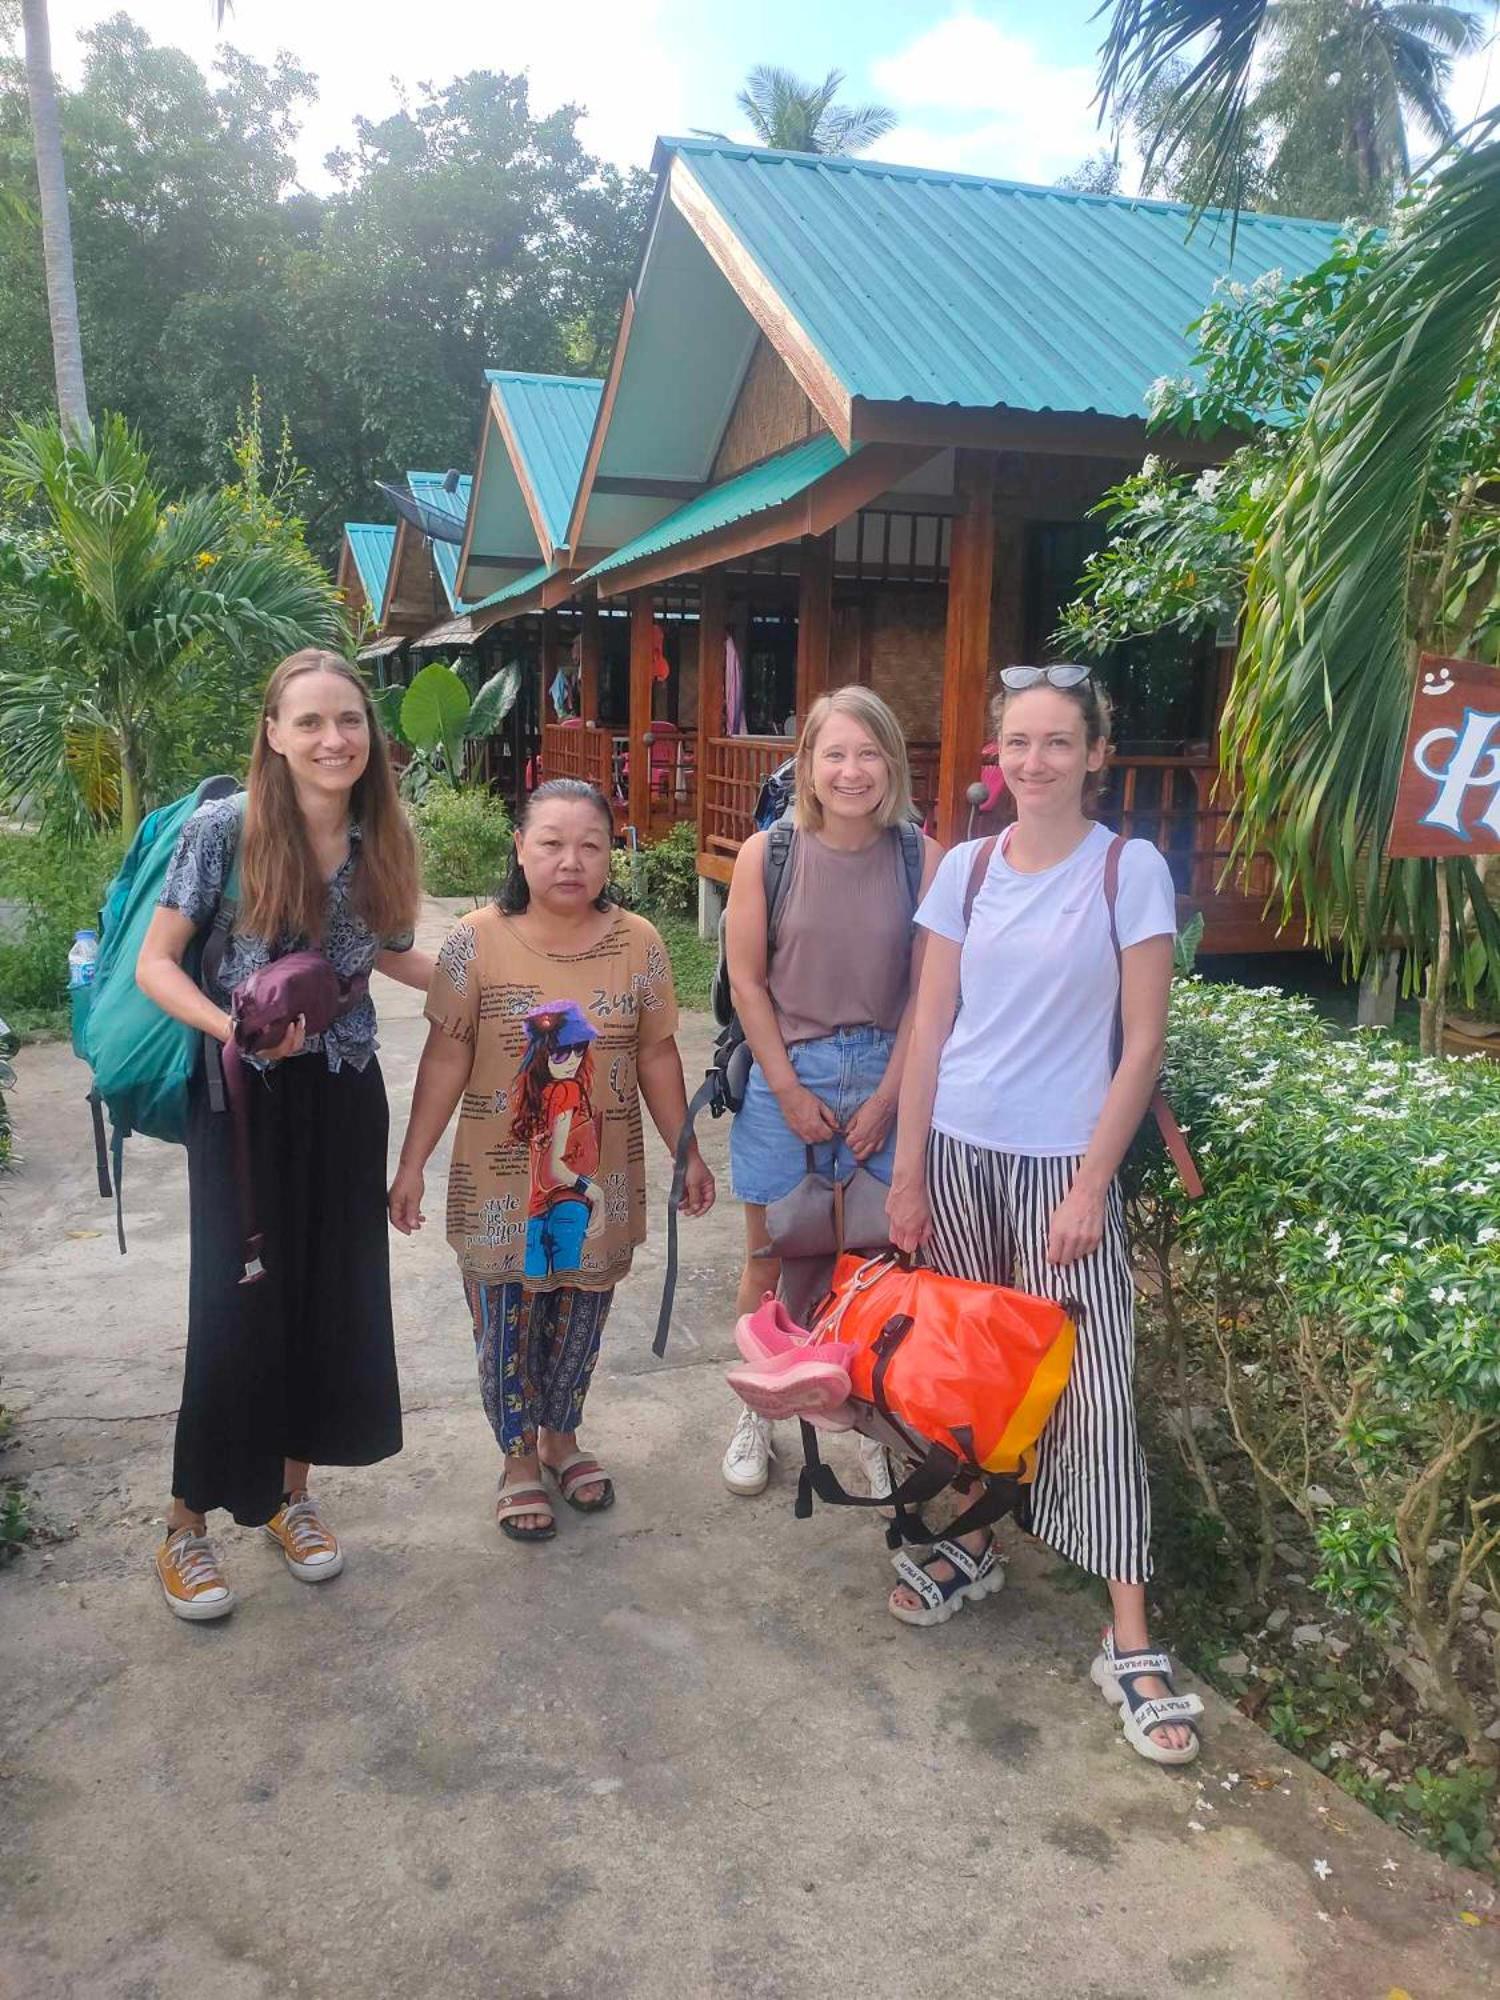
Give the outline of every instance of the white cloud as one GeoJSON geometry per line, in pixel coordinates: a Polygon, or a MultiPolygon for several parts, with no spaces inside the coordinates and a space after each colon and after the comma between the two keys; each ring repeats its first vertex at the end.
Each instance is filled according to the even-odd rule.
{"type": "Polygon", "coordinates": [[[960,12],[921,34],[904,50],[873,65],[872,77],[879,94],[901,114],[901,125],[873,151],[885,159],[1049,184],[1104,144],[1093,105],[1096,82],[1093,65],[1058,65],[1042,59],[1033,43],[975,15],[960,12]]]}
{"type": "MultiPolygon", "coordinates": [[[[262,62],[287,49],[318,78],[319,102],[308,114],[297,154],[305,185],[326,186],[321,163],[327,151],[350,142],[357,113],[377,120],[397,107],[397,78],[411,91],[424,80],[440,85],[477,67],[529,72],[533,112],[545,113],[568,101],[588,108],[580,129],[586,147],[623,165],[647,165],[656,134],[682,130],[687,99],[682,70],[661,21],[664,0],[575,0],[538,9],[451,3],[416,9],[391,0],[241,0],[225,25],[224,39],[262,62]]],[[[155,42],[182,48],[206,69],[212,62],[216,43],[209,0],[128,0],[128,11],[155,42]]],[[[76,83],[83,65],[77,34],[117,11],[122,0],[50,0],[54,62],[65,80],[76,83]]]]}

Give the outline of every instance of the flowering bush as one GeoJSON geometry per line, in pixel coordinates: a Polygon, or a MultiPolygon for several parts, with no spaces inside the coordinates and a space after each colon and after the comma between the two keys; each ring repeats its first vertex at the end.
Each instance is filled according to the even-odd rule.
{"type": "MultiPolygon", "coordinates": [[[[1253,992],[1187,980],[1175,990],[1167,1061],[1169,1090],[1204,1172],[1206,1197],[1188,1204],[1164,1165],[1147,1165],[1135,1193],[1138,1245],[1179,1384],[1211,1375],[1260,1502],[1261,1589],[1269,1582],[1277,1508],[1290,1506],[1306,1525],[1321,1558],[1314,1587],[1365,1622],[1417,1675],[1425,1698],[1484,1762],[1496,1761],[1481,1689],[1491,1680],[1500,1699],[1500,1639],[1483,1621],[1500,1603],[1500,1066],[1416,1059],[1381,1034],[1335,1035],[1305,1002],[1269,989],[1253,992]]],[[[1221,1513],[1214,1475],[1190,1443],[1189,1460],[1212,1512],[1221,1513]]]]}

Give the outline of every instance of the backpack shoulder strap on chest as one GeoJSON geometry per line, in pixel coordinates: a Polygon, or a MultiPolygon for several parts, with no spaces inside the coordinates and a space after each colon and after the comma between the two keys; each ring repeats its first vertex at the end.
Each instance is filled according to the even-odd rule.
{"type": "Polygon", "coordinates": [[[980,843],[971,866],[965,893],[963,909],[964,927],[966,933],[972,920],[973,910],[987,873],[999,839],[999,835],[991,835],[980,843]]]}
{"type": "Polygon", "coordinates": [[[925,856],[924,840],[921,830],[913,821],[901,821],[895,830],[901,846],[908,895],[913,912],[920,905],[925,856]]]}
{"type": "Polygon", "coordinates": [[[777,916],[785,892],[788,865],[797,831],[789,815],[784,815],[767,830],[764,854],[764,889],[767,918],[767,940],[768,951],[775,941],[777,916]]]}

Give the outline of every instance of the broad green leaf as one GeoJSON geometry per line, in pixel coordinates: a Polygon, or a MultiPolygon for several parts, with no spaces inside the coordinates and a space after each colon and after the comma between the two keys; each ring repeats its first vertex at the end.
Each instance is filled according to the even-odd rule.
{"type": "Polygon", "coordinates": [[[481,738],[494,734],[513,708],[521,688],[521,671],[518,664],[511,662],[502,666],[479,690],[470,709],[464,731],[468,738],[481,738]]]}
{"type": "Polygon", "coordinates": [[[461,681],[451,668],[439,662],[425,667],[414,677],[403,698],[400,711],[401,729],[409,742],[428,753],[461,739],[469,712],[469,699],[461,681]]]}

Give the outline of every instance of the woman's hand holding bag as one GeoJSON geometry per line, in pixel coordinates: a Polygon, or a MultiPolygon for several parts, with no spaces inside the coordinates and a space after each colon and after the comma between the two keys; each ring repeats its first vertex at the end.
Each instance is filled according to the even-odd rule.
{"type": "Polygon", "coordinates": [[[925,1183],[920,1180],[909,1185],[898,1180],[893,1182],[887,1197],[886,1209],[891,1241],[897,1250],[908,1256],[913,1255],[925,1246],[931,1235],[931,1214],[925,1183]]]}
{"type": "Polygon", "coordinates": [[[783,1088],[775,1092],[778,1105],[788,1126],[805,1145],[823,1144],[838,1134],[839,1128],[835,1113],[828,1105],[794,1078],[783,1088]]]}

